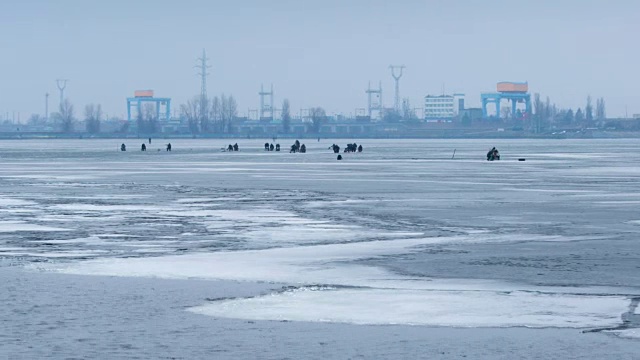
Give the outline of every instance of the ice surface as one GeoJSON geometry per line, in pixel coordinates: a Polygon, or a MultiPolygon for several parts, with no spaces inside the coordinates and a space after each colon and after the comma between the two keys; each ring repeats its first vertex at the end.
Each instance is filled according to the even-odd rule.
{"type": "Polygon", "coordinates": [[[580,296],[561,294],[546,294],[516,291],[506,293],[482,291],[426,291],[391,289],[312,289],[298,290],[251,298],[217,301],[210,304],[189,309],[194,312],[217,317],[225,317],[246,319],[341,322],[360,324],[404,324],[438,326],[475,327],[502,327],[515,326],[538,327],[590,327],[615,325],[620,322],[619,313],[629,302],[623,297],[580,296]]]}
{"type": "Polygon", "coordinates": [[[18,206],[34,205],[36,203],[34,202],[20,199],[10,198],[0,196],[0,207],[9,206],[13,207],[18,206]]]}
{"type": "MultiPolygon", "coordinates": [[[[637,216],[630,208],[638,201],[637,141],[585,142],[486,140],[466,141],[371,140],[364,154],[348,155],[339,164],[323,143],[309,144],[307,156],[261,152],[259,140],[240,140],[255,146],[239,154],[213,153],[210,140],[178,140],[174,154],[121,153],[102,140],[50,142],[55,152],[33,152],[33,144],[12,143],[0,171],[4,186],[0,190],[0,221],[13,230],[2,233],[3,257],[42,257],[28,266],[70,274],[95,274],[136,277],[221,279],[248,282],[294,285],[298,289],[234,299],[206,303],[195,311],[221,317],[385,324],[391,323],[460,326],[487,326],[578,327],[618,325],[631,297],[637,293],[636,256],[637,216]],[[18,225],[32,229],[47,221],[71,232],[55,234],[14,231],[18,225]],[[488,163],[483,159],[486,147],[496,145],[503,151],[505,161],[488,163]],[[426,265],[451,259],[443,254],[459,259],[459,269],[435,269],[426,265]],[[540,251],[526,256],[526,249],[535,245],[540,251]],[[514,160],[519,156],[528,157],[525,164],[514,160]],[[452,162],[450,147],[459,150],[452,162]],[[623,158],[611,157],[615,153],[630,154],[623,158]],[[586,248],[596,249],[588,253],[573,251],[586,248]],[[187,151],[194,144],[200,152],[187,151]],[[76,256],[95,258],[86,262],[76,256]]],[[[203,302],[204,295],[175,305],[179,310],[203,302]]]]}
{"type": "Polygon", "coordinates": [[[632,328],[632,329],[619,330],[609,331],[608,332],[616,335],[623,338],[633,339],[640,340],[640,329],[636,328],[632,328]]]}
{"type": "Polygon", "coordinates": [[[48,232],[69,231],[69,229],[59,228],[27,223],[22,221],[0,221],[0,233],[23,232],[27,232],[31,231],[36,232],[48,232]]]}
{"type": "Polygon", "coordinates": [[[107,253],[109,251],[99,250],[76,250],[61,252],[50,251],[50,252],[43,251],[39,252],[34,252],[27,248],[12,249],[14,251],[0,252],[0,255],[22,257],[26,256],[31,257],[59,258],[71,258],[78,257],[82,258],[91,257],[107,253]]]}
{"type": "MultiPolygon", "coordinates": [[[[310,246],[243,251],[235,251],[134,259],[106,259],[73,264],[56,265],[55,269],[62,272],[80,274],[163,277],[174,278],[193,278],[283,282],[301,284],[310,283],[366,286],[371,281],[382,276],[396,279],[398,275],[391,275],[379,268],[345,263],[356,260],[379,256],[410,253],[419,250],[421,246],[433,244],[443,244],[459,242],[508,241],[524,241],[538,240],[539,236],[497,237],[484,234],[476,234],[471,238],[464,236],[421,238],[310,246]]],[[[555,241],[563,238],[558,236],[539,239],[555,241]]]]}
{"type": "Polygon", "coordinates": [[[181,198],[183,199],[178,199],[174,201],[180,204],[195,204],[203,206],[208,206],[215,205],[211,203],[215,203],[219,199],[211,198],[181,198]]]}
{"type": "Polygon", "coordinates": [[[82,212],[100,212],[123,211],[159,211],[164,208],[157,206],[133,205],[104,205],[90,204],[76,203],[74,204],[65,204],[55,205],[54,207],[58,209],[64,210],[68,210],[82,212]]]}
{"type": "Polygon", "coordinates": [[[237,299],[214,303],[195,308],[196,312],[209,315],[262,320],[284,320],[348,322],[362,324],[415,324],[472,327],[493,326],[570,327],[609,326],[620,323],[620,315],[628,306],[628,299],[620,296],[586,296],[589,291],[598,294],[598,290],[577,288],[530,287],[525,291],[523,285],[487,281],[420,279],[395,274],[381,268],[352,264],[353,260],[377,256],[406,253],[417,250],[420,245],[457,241],[464,237],[395,240],[230,252],[223,252],[135,259],[104,259],[75,264],[54,265],[53,270],[75,274],[215,279],[276,282],[294,284],[339,286],[334,290],[284,292],[251,299],[237,299]]]}
{"type": "Polygon", "coordinates": [[[59,244],[71,244],[94,243],[101,243],[102,241],[99,237],[95,236],[91,236],[91,237],[82,238],[66,239],[60,239],[38,240],[33,240],[30,242],[36,243],[59,244]]]}
{"type": "MultiPolygon", "coordinates": [[[[22,250],[25,248],[17,247],[0,247],[0,252],[10,252],[18,250],[22,250]]],[[[1,256],[3,254],[1,253],[0,253],[1,256]]]]}

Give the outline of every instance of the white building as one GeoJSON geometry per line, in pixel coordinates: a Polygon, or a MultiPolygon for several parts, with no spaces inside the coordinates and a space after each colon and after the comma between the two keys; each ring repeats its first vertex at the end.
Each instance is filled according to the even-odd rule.
{"type": "Polygon", "coordinates": [[[455,94],[451,95],[429,95],[425,96],[424,115],[425,119],[450,119],[456,116],[460,110],[464,109],[464,94],[455,94]]]}

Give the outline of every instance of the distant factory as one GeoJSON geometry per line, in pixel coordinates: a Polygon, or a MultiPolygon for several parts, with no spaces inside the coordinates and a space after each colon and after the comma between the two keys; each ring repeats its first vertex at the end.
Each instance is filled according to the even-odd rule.
{"type": "Polygon", "coordinates": [[[428,121],[431,120],[450,120],[457,116],[465,108],[464,101],[464,94],[458,93],[451,95],[426,95],[424,101],[424,119],[428,121]]]}

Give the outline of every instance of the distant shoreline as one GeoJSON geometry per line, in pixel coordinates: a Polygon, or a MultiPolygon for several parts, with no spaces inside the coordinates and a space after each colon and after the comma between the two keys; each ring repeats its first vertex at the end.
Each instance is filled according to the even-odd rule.
{"type": "MultiPolygon", "coordinates": [[[[640,138],[640,132],[620,132],[595,131],[584,134],[534,134],[518,132],[487,132],[471,134],[459,133],[444,134],[440,133],[428,134],[390,134],[386,135],[346,134],[279,134],[275,139],[396,139],[400,140],[405,139],[556,139],[560,140],[565,139],[635,139],[640,138]]],[[[105,134],[93,135],[78,133],[65,134],[59,133],[12,133],[0,133],[0,140],[34,140],[38,139],[45,140],[94,139],[146,139],[150,138],[155,139],[265,139],[271,141],[275,136],[264,134],[223,134],[200,134],[196,135],[184,134],[159,134],[139,136],[130,134],[105,134]]]]}

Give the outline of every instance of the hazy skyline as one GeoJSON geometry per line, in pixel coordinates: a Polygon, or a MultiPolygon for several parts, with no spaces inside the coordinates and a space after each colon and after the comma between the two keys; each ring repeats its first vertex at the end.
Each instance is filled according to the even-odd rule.
{"type": "Polygon", "coordinates": [[[393,82],[388,68],[389,64],[407,65],[401,84],[401,97],[409,97],[413,107],[422,107],[424,95],[454,92],[465,92],[468,106],[479,106],[480,92],[493,91],[497,81],[528,81],[532,93],[538,92],[563,107],[584,108],[587,95],[605,98],[609,117],[640,113],[640,91],[636,77],[637,46],[633,41],[640,30],[637,19],[640,3],[622,0],[508,1],[381,1],[377,0],[273,1],[242,0],[233,2],[193,1],[70,1],[23,0],[1,2],[0,7],[0,65],[2,80],[0,87],[0,118],[15,111],[25,122],[31,113],[44,113],[45,92],[50,92],[49,109],[55,112],[59,98],[55,78],[71,79],[64,94],[76,107],[76,116],[81,119],[84,105],[98,102],[109,116],[126,114],[126,99],[137,89],[153,89],[158,96],[172,97],[174,109],[200,92],[200,80],[194,67],[204,47],[210,60],[209,95],[233,94],[238,101],[240,114],[259,107],[259,84],[274,84],[276,108],[288,97],[294,110],[322,105],[328,112],[349,114],[367,105],[365,90],[369,81],[373,84],[382,81],[385,106],[393,106],[393,82]]]}

